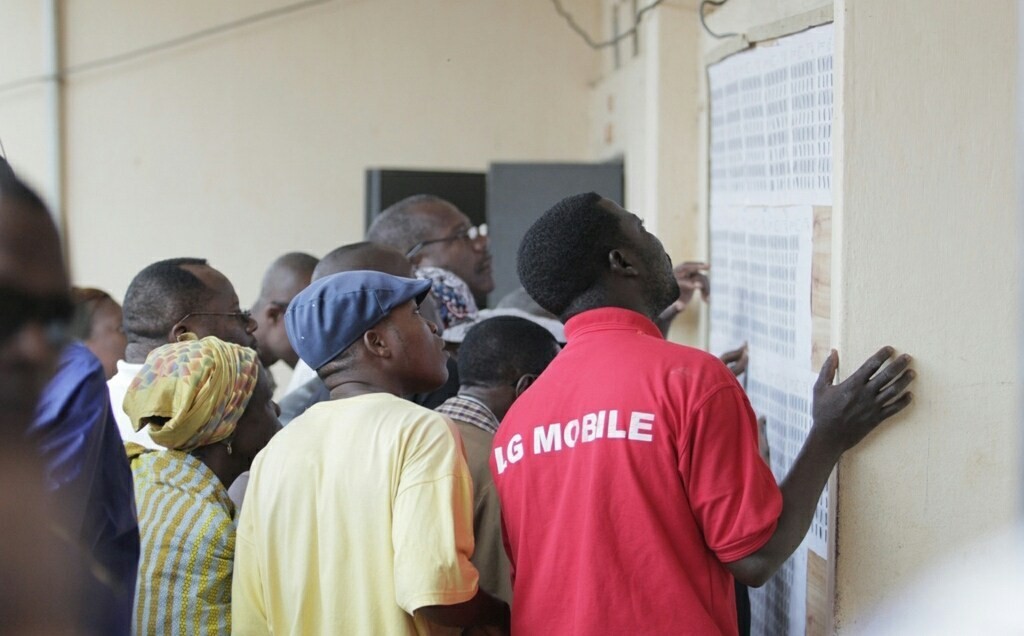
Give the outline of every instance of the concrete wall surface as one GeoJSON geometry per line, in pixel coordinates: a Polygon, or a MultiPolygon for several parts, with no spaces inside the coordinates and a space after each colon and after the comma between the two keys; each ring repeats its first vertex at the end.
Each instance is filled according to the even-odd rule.
{"type": "MultiPolygon", "coordinates": [[[[1011,522],[1017,514],[1020,458],[1016,396],[1018,384],[1017,215],[1015,137],[1016,2],[1007,0],[985,3],[984,10],[965,12],[962,3],[951,1],[820,0],[732,1],[708,14],[708,26],[718,33],[739,33],[752,42],[799,30],[834,14],[836,27],[832,296],[832,341],[841,354],[840,380],[853,372],[862,360],[886,343],[915,356],[915,404],[845,457],[839,469],[832,580],[834,633],[856,632],[883,601],[895,599],[932,564],[956,562],[967,546],[1011,522]]],[[[702,33],[700,48],[705,65],[747,45],[739,38],[716,39],[702,33]]],[[[700,162],[701,208],[707,210],[707,164],[700,162]]],[[[706,158],[706,117],[701,118],[702,157],[706,158]]],[[[708,97],[702,73],[699,100],[708,97]]]]}
{"type": "MultiPolygon", "coordinates": [[[[621,159],[625,167],[625,207],[644,218],[648,228],[660,238],[674,262],[706,259],[706,223],[699,207],[699,137],[700,103],[696,98],[699,83],[697,2],[693,0],[668,0],[642,17],[636,47],[631,38],[620,43],[617,67],[612,52],[605,52],[601,78],[593,87],[591,106],[591,152],[597,160],[621,159]]],[[[699,347],[703,342],[705,315],[702,304],[698,301],[673,324],[670,339],[699,347]]],[[[619,10],[621,31],[632,26],[632,3],[627,0],[605,0],[605,14],[619,10]]]]}
{"type": "Polygon", "coordinates": [[[914,574],[936,559],[956,559],[965,545],[1009,522],[1015,516],[1020,448],[1015,398],[1018,384],[1016,266],[1017,236],[1015,149],[1015,64],[1017,48],[1016,3],[1011,0],[985,2],[984,10],[965,11],[961,2],[848,0],[836,3],[837,123],[833,331],[845,374],[882,343],[913,354],[919,377],[911,410],[871,436],[841,463],[839,477],[835,615],[838,632],[854,626],[875,604],[897,593],[914,574]]]}
{"type": "MultiPolygon", "coordinates": [[[[140,3],[125,0],[62,1],[67,120],[65,189],[70,260],[75,282],[101,286],[120,298],[132,276],[150,261],[183,254],[206,257],[233,280],[245,306],[254,299],[263,270],[278,254],[299,249],[318,255],[363,236],[364,168],[389,167],[484,170],[490,161],[588,160],[590,85],[599,71],[599,57],[583,47],[546,0],[508,3],[500,0],[330,0],[155,52],[96,67],[91,63],[298,3],[281,0],[243,0],[140,3]]],[[[15,167],[47,192],[51,190],[44,88],[38,84],[0,93],[0,134],[15,167]]],[[[1,9],[0,40],[16,52],[0,66],[0,83],[43,73],[44,1],[14,0],[1,9]]],[[[587,0],[567,0],[565,4],[584,27],[596,28],[601,6],[587,0]]]]}

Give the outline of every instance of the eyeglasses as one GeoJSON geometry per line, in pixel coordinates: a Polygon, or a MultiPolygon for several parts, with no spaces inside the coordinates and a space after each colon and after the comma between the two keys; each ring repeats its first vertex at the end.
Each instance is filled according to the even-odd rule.
{"type": "Polygon", "coordinates": [[[488,234],[487,223],[478,226],[474,226],[462,229],[449,236],[437,239],[431,239],[422,241],[414,245],[406,254],[406,258],[412,258],[425,247],[432,244],[439,243],[453,242],[460,240],[475,241],[481,238],[486,238],[488,234]]]}
{"type": "Polygon", "coordinates": [[[180,323],[193,316],[218,316],[235,317],[246,327],[252,320],[252,313],[248,310],[241,310],[234,312],[190,312],[175,322],[180,323]]]}
{"type": "Polygon", "coordinates": [[[48,330],[50,339],[56,343],[64,340],[66,331],[74,312],[74,308],[69,298],[62,296],[40,297],[30,295],[14,289],[0,288],[0,342],[13,336],[30,323],[40,324],[48,330]]]}

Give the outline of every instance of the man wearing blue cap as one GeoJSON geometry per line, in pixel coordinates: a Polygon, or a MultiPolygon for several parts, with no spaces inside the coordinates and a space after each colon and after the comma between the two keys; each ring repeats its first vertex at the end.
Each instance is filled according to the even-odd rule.
{"type": "Polygon", "coordinates": [[[331,275],[314,282],[292,300],[285,317],[289,339],[300,358],[316,370],[330,390],[332,400],[314,405],[275,438],[254,463],[237,534],[233,597],[233,631],[237,634],[430,634],[452,627],[491,626],[507,632],[509,607],[478,588],[478,573],[469,561],[473,551],[473,489],[470,475],[456,431],[446,418],[398,397],[435,388],[447,380],[446,355],[435,325],[419,315],[418,305],[430,291],[430,282],[362,270],[331,275]]]}

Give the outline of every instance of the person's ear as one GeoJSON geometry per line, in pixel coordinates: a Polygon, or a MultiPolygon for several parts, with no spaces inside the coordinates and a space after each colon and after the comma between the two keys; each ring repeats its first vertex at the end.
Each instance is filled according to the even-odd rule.
{"type": "Polygon", "coordinates": [[[362,339],[365,346],[370,355],[382,358],[391,358],[391,353],[390,348],[384,336],[383,330],[371,329],[364,333],[362,339]]]}
{"type": "Polygon", "coordinates": [[[608,258],[610,270],[614,273],[625,276],[637,276],[639,273],[634,264],[635,260],[623,249],[617,248],[609,251],[608,258]]]}
{"type": "Polygon", "coordinates": [[[533,374],[525,374],[519,378],[515,386],[515,397],[518,398],[530,386],[535,382],[538,376],[533,374]]]}
{"type": "Polygon", "coordinates": [[[181,336],[186,333],[193,332],[194,334],[194,330],[189,328],[184,322],[180,321],[172,326],[168,334],[167,343],[173,343],[178,342],[181,336]]]}

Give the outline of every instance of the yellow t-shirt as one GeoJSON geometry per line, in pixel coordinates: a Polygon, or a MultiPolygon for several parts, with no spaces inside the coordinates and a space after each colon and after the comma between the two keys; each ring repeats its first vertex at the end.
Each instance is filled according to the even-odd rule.
{"type": "Polygon", "coordinates": [[[254,461],[237,532],[232,602],[233,634],[315,635],[320,634],[431,634],[443,630],[412,613],[427,605],[450,605],[470,600],[477,593],[478,573],[469,561],[473,551],[473,487],[458,435],[445,417],[395,396],[379,393],[316,404],[277,435],[254,461]]]}

